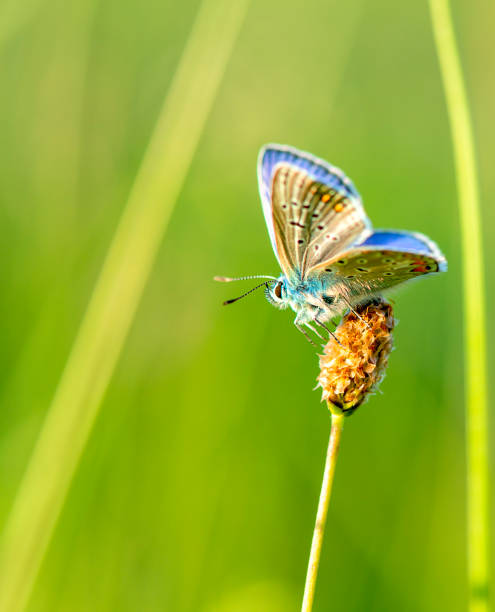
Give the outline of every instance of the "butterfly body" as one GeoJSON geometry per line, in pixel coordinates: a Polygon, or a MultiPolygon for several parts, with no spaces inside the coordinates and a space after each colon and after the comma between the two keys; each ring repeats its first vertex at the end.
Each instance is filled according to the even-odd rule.
{"type": "Polygon", "coordinates": [[[313,329],[312,323],[322,324],[363,301],[379,295],[400,284],[418,277],[446,270],[446,260],[436,244],[424,235],[414,232],[390,230],[374,230],[363,208],[359,194],[350,179],[339,169],[312,155],[287,146],[271,144],[264,147],[260,152],[258,164],[258,179],[263,209],[273,249],[282,269],[282,275],[266,282],[266,297],[274,305],[283,309],[289,307],[296,312],[295,324],[302,330],[302,325],[313,329]]]}
{"type": "Polygon", "coordinates": [[[325,322],[342,313],[347,308],[340,298],[341,294],[338,285],[322,275],[313,276],[304,280],[298,275],[292,275],[289,279],[282,275],[277,279],[277,283],[266,288],[265,293],[268,301],[277,307],[283,309],[290,307],[297,315],[295,321],[296,325],[304,325],[312,321],[325,322]]]}

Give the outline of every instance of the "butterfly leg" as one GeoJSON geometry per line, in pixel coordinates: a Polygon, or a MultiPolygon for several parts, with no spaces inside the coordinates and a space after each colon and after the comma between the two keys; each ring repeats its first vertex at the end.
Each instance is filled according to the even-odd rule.
{"type": "Polygon", "coordinates": [[[343,346],[342,345],[334,333],[322,322],[317,319],[314,319],[314,322],[325,329],[332,338],[341,346],[343,346]]]}
{"type": "Polygon", "coordinates": [[[322,340],[325,340],[325,338],[320,334],[318,330],[308,323],[305,323],[306,327],[310,329],[316,336],[322,340]]]}
{"type": "Polygon", "coordinates": [[[348,301],[346,297],[342,295],[341,297],[348,307],[351,312],[359,319],[370,329],[371,329],[371,327],[359,314],[352,306],[352,304],[348,301]]]}
{"type": "Polygon", "coordinates": [[[318,346],[312,339],[306,331],[302,326],[296,323],[296,327],[306,338],[311,344],[317,348],[319,348],[318,346]]]}

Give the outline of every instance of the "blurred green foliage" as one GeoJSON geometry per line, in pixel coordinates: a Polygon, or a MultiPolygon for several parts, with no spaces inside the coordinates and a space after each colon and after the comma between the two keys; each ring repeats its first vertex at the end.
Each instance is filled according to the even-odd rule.
{"type": "MultiPolygon", "coordinates": [[[[315,611],[463,611],[466,602],[462,352],[458,220],[450,138],[426,3],[308,1],[304,3],[253,0],[185,187],[181,195],[124,352],[76,477],[31,599],[29,611],[173,610],[179,612],[296,611],[300,603],[329,428],[328,413],[313,390],[318,364],[312,348],[294,328],[291,315],[271,308],[259,294],[225,310],[219,304],[243,288],[213,285],[213,274],[277,273],[258,199],[255,171],[257,151],[266,141],[283,142],[314,152],[341,167],[354,179],[375,226],[419,230],[437,240],[449,259],[450,273],[412,285],[396,294],[396,345],[382,389],[346,423],[317,588],[315,611]]],[[[0,180],[1,332],[0,521],[5,520],[62,369],[197,10],[197,2],[12,0],[0,6],[0,180]]],[[[494,81],[490,76],[495,8],[487,3],[457,2],[453,6],[473,112],[480,163],[489,301],[495,297],[493,255],[495,164],[494,81]]],[[[495,338],[489,310],[489,347],[495,338]]]]}

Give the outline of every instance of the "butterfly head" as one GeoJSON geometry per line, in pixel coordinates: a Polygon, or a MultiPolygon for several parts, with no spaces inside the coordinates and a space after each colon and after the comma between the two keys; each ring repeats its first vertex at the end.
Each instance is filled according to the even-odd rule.
{"type": "Polygon", "coordinates": [[[286,278],[282,274],[278,279],[266,284],[265,291],[265,295],[268,301],[273,305],[281,309],[284,309],[290,306],[290,297],[288,291],[288,286],[286,278]]]}

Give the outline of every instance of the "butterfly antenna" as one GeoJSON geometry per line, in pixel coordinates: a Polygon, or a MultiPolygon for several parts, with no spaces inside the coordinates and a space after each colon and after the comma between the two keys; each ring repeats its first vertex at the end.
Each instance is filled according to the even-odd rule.
{"type": "Polygon", "coordinates": [[[265,285],[268,289],[268,282],[266,281],[262,283],[261,283],[238,297],[231,299],[227,300],[222,304],[225,305],[231,304],[245,297],[256,290],[265,285]]]}
{"type": "Polygon", "coordinates": [[[277,278],[272,276],[264,275],[251,275],[242,277],[234,278],[222,276],[215,276],[213,280],[220,282],[229,282],[246,280],[257,279],[264,279],[277,280],[277,278]]]}

